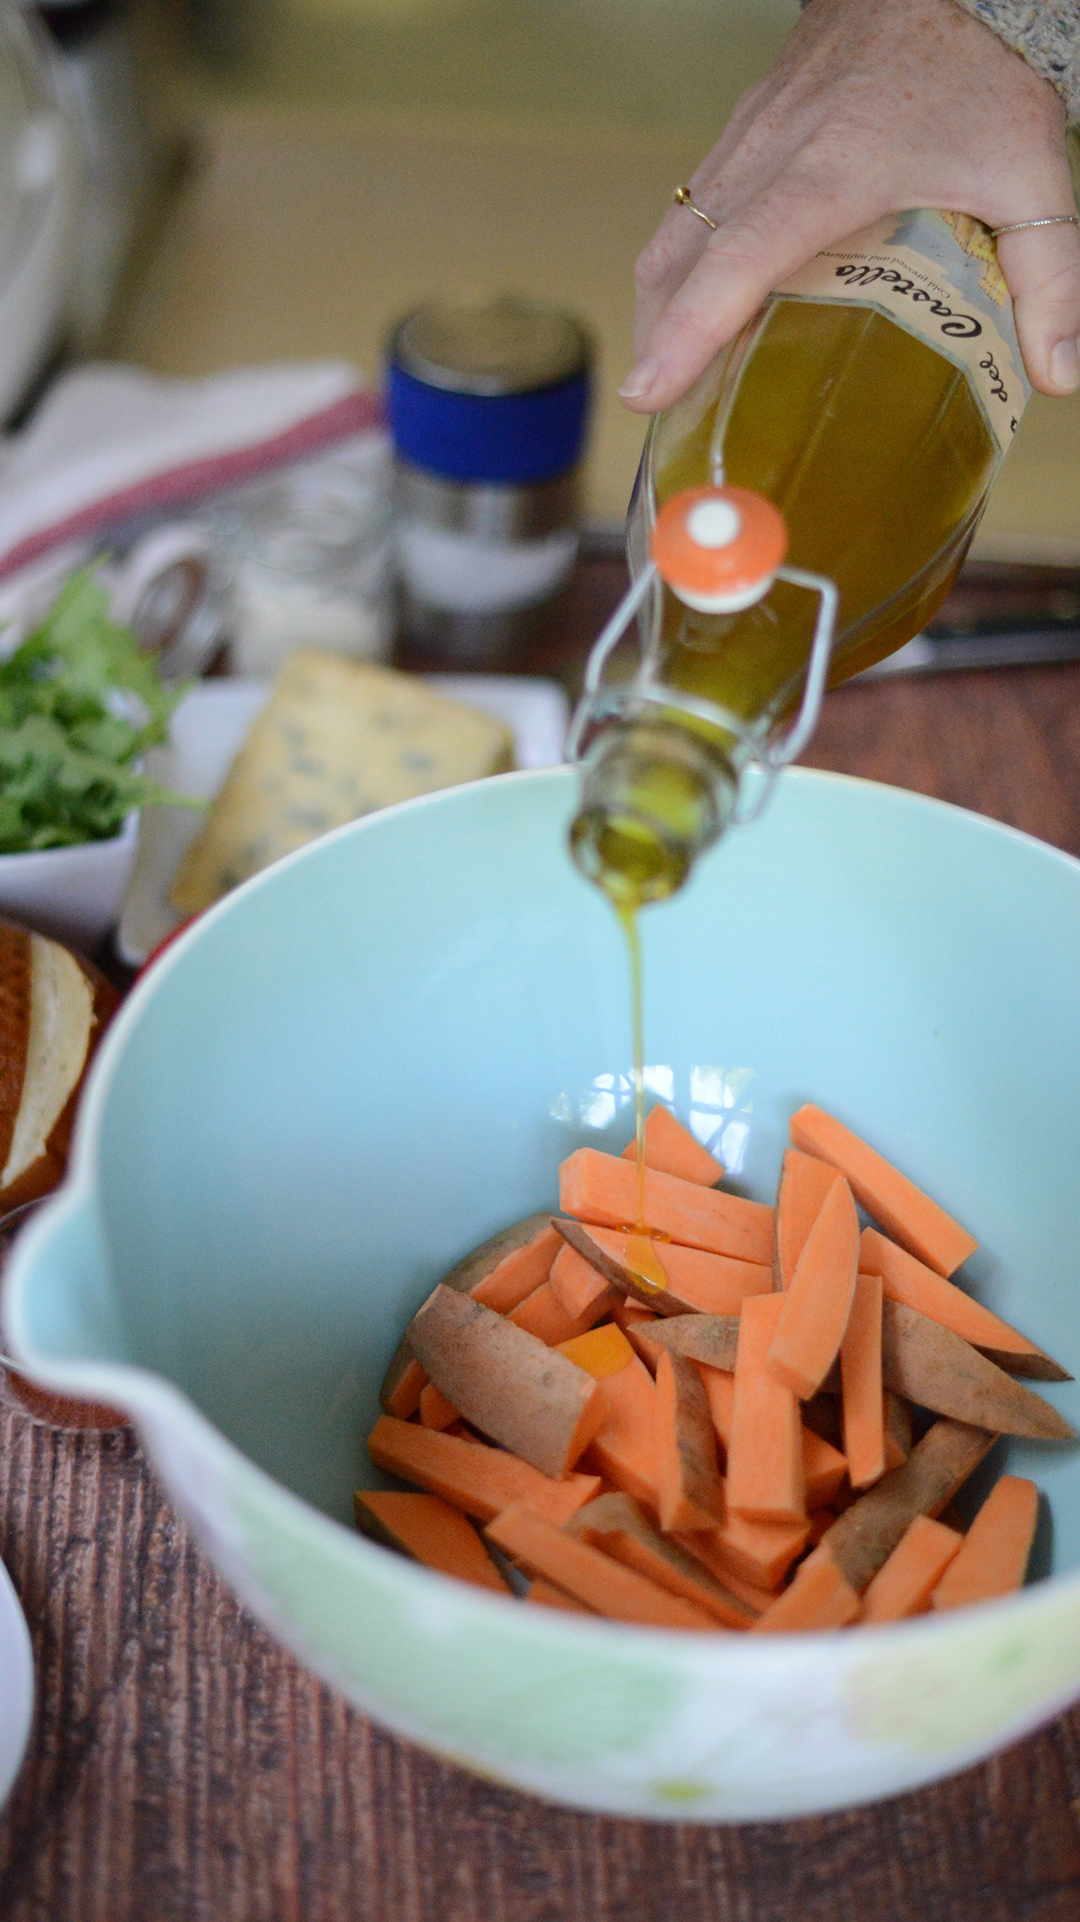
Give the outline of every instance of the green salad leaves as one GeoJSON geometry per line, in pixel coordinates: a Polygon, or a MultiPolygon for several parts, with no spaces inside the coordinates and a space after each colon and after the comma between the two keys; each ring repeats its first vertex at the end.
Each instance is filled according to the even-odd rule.
{"type": "Polygon", "coordinates": [[[150,804],[187,802],[139,772],[137,764],[148,748],[166,739],[170,713],[186,689],[165,689],[153,658],[140,650],[133,632],[110,621],[106,593],[88,568],[71,575],[42,625],[0,663],[0,853],[16,853],[68,846],[115,837],[130,811],[150,804]]]}

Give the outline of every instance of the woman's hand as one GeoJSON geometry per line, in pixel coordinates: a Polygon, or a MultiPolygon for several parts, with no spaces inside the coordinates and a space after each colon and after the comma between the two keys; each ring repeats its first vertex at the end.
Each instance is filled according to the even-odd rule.
{"type": "MultiPolygon", "coordinates": [[[[1065,145],[1065,109],[1054,88],[953,0],[812,0],[771,69],[738,103],[723,135],[689,182],[694,201],[719,224],[714,234],[682,205],[670,208],[637,264],[636,366],[619,392],[630,408],[649,413],[674,402],[783,279],[827,245],[890,213],[923,206],[973,215],[993,228],[1075,210],[1065,145]]],[[[1014,302],[1020,341],[1030,379],[1043,393],[1061,395],[1080,386],[1080,229],[1060,224],[1001,237],[998,257],[1014,302]]]]}

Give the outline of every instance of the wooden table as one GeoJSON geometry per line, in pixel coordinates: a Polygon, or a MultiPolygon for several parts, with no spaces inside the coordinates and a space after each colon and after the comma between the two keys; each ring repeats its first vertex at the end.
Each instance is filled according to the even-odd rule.
{"type": "MultiPolygon", "coordinates": [[[[927,1791],[860,1811],[789,1824],[705,1828],[622,1822],[566,1812],[490,1787],[383,1734],[311,1678],[261,1632],[221,1585],[158,1489],[132,1434],[54,1430],[12,1406],[0,1406],[0,1547],[31,1622],[38,1670],[38,1712],[27,1763],[0,1830],[0,1922],[419,1922],[1075,1922],[1080,1913],[1080,1709],[985,1766],[927,1791]]],[[[983,811],[1080,855],[1080,665],[860,684],[830,697],[809,762],[919,789],[983,811]]],[[[559,637],[533,665],[567,669],[618,588],[619,567],[596,562],[579,585],[559,637]]]]}

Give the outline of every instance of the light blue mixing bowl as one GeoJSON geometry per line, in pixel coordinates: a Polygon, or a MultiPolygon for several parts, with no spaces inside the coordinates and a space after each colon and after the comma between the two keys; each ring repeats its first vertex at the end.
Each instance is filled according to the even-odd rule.
{"type": "MultiPolygon", "coordinates": [[[[493,780],[407,805],[334,834],[254,880],[194,926],[132,995],[97,1058],[68,1184],[19,1241],[8,1276],[6,1339],[41,1384],[129,1409],[170,1491],[237,1592],[283,1641],[360,1706],[430,1748],[524,1789],[604,1811],[708,1820],[785,1816],[880,1797],[954,1770],[1029,1728],[1080,1692],[1080,1451],[1016,1445],[1009,1459],[1048,1494],[1056,1576],[1007,1601],[878,1631],[762,1639],[649,1632],[524,1608],[431,1574],[357,1537],[350,1522],[353,1485],[372,1479],[363,1447],[382,1373],[405,1322],[442,1271],[502,1224],[557,1202],[557,1163],[583,1141],[619,1147],[629,1134],[627,974],[618,926],[563,853],[575,777],[562,770],[493,780]]],[[[647,1055],[652,1086],[717,1147],[747,1193],[772,1196],[790,1111],[812,1098],[864,1133],[980,1235],[972,1287],[1080,1373],[1080,863],[989,822],[904,793],[820,773],[792,772],[759,825],[728,838],[679,900],[645,920],[647,1055]]],[[[1080,1390],[1070,1383],[1049,1394],[1080,1425],[1080,1390]]]]}

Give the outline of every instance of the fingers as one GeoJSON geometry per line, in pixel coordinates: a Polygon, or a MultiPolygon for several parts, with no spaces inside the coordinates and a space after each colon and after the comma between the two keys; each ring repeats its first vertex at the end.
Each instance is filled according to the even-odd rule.
{"type": "Polygon", "coordinates": [[[1025,363],[1032,384],[1044,394],[1060,396],[1080,389],[1080,227],[1061,225],[1026,230],[1001,236],[998,245],[999,260],[1014,303],[1016,326],[1025,363]]]}
{"type": "MultiPolygon", "coordinates": [[[[635,267],[636,297],[634,331],[634,347],[639,358],[645,355],[647,341],[673,295],[699,261],[710,235],[708,228],[685,207],[673,207],[664,217],[654,235],[639,257],[635,267]]],[[[706,202],[703,209],[716,217],[706,202]]]]}
{"type": "Polygon", "coordinates": [[[732,339],[781,280],[826,245],[863,224],[875,211],[840,205],[814,181],[796,182],[789,176],[727,220],[711,236],[699,221],[705,240],[695,264],[639,341],[639,362],[618,392],[632,411],[652,412],[671,404],[693,382],[717,352],[732,339]]]}
{"type": "MultiPolygon", "coordinates": [[[[806,259],[887,209],[876,205],[841,204],[810,175],[796,179],[790,171],[725,219],[713,235],[685,209],[672,210],[701,232],[701,240],[666,220],[642,260],[642,322],[635,337],[639,361],[619,392],[628,408],[649,413],[671,404],[751,318],[769,292],[806,259]]],[[[1080,228],[1065,224],[1002,235],[997,252],[1013,301],[1020,345],[1031,383],[1045,394],[1059,396],[1080,390],[1080,228]]]]}
{"type": "Polygon", "coordinates": [[[618,391],[625,404],[634,411],[651,412],[665,407],[687,389],[714,356],[751,317],[784,270],[772,271],[772,253],[752,223],[752,207],[747,216],[726,222],[702,246],[697,261],[667,302],[658,304],[657,315],[638,342],[639,361],[618,391]]]}
{"type": "MultiPolygon", "coordinates": [[[[668,209],[650,241],[639,256],[635,268],[636,297],[634,331],[635,349],[639,354],[660,315],[701,256],[709,239],[709,227],[688,208],[677,204],[668,209]]],[[[728,181],[726,165],[737,150],[761,89],[756,87],[740,100],[722,136],[691,178],[690,189],[695,205],[717,223],[753,197],[755,191],[763,182],[761,178],[742,179],[743,170],[736,163],[734,179],[728,181]]],[[[781,154],[775,155],[768,179],[778,169],[781,154]]]]}

